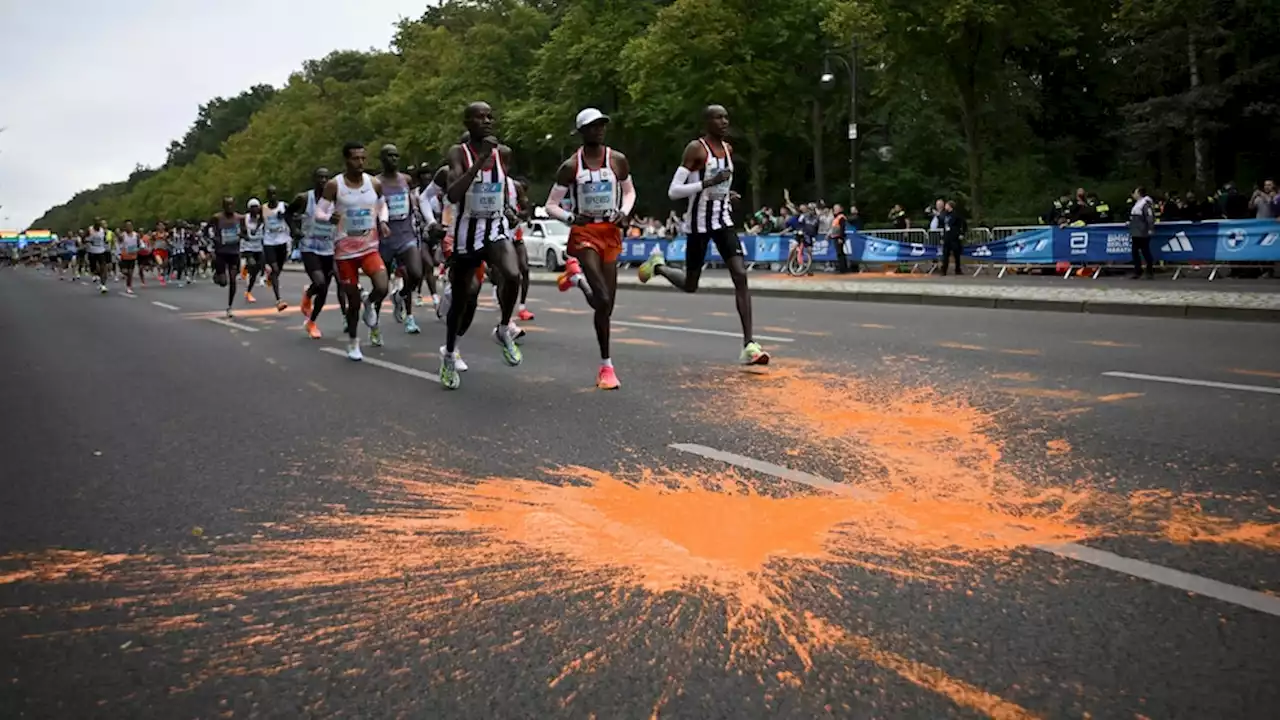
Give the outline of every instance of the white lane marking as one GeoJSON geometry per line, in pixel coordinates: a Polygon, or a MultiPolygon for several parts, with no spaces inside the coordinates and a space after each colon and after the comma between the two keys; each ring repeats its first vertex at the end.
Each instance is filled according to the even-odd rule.
{"type": "MultiPolygon", "coordinates": [[[[618,326],[662,330],[729,337],[741,338],[743,333],[696,328],[626,321],[612,320],[610,324],[618,326]]],[[[794,342],[794,338],[788,338],[763,335],[755,335],[755,339],[773,342],[789,343],[794,342]]]]}
{"type": "Polygon", "coordinates": [[[1104,376],[1137,380],[1205,387],[1280,395],[1280,387],[1273,387],[1239,384],[1165,376],[1150,375],[1117,371],[1102,372],[1104,376]]]}
{"type": "Polygon", "coordinates": [[[1035,545],[1036,549],[1065,558],[1079,561],[1164,585],[1280,617],[1280,598],[1173,569],[1125,557],[1101,550],[1073,543],[1052,545],[1035,545]]]}
{"type": "Polygon", "coordinates": [[[805,472],[696,444],[673,444],[668,447],[681,451],[724,462],[735,466],[753,470],[836,494],[867,500],[875,500],[876,494],[805,472]]]}
{"type": "Polygon", "coordinates": [[[210,322],[225,326],[230,328],[247,332],[258,332],[260,329],[219,318],[205,318],[210,322]]]}
{"type": "Polygon", "coordinates": [[[152,304],[159,307],[172,311],[178,311],[181,309],[177,306],[166,303],[158,301],[153,301],[152,304]]]}
{"type": "MultiPolygon", "coordinates": [[[[391,370],[422,379],[434,381],[438,381],[438,376],[432,373],[372,358],[366,357],[359,363],[391,370]]],[[[335,347],[322,347],[319,351],[346,358],[346,351],[335,347]]]]}
{"type": "MultiPolygon", "coordinates": [[[[1108,569],[1142,579],[1276,616],[1280,616],[1280,598],[1207,578],[1073,543],[1034,545],[1035,549],[1061,557],[1108,569]]],[[[817,489],[835,492],[862,500],[874,501],[877,495],[872,492],[850,488],[821,477],[744,456],[694,444],[671,444],[671,448],[808,485],[817,489]]]]}
{"type": "Polygon", "coordinates": [[[123,291],[118,291],[117,294],[124,297],[131,299],[137,299],[136,294],[129,294],[123,291]]]}

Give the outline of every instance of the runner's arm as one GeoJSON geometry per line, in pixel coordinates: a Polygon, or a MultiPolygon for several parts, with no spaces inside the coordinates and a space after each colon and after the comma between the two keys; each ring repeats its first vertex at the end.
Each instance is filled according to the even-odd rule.
{"type": "Polygon", "coordinates": [[[544,208],[550,217],[568,225],[572,225],[576,219],[573,213],[564,209],[561,204],[568,193],[569,188],[575,181],[575,171],[573,163],[567,160],[559,168],[553,185],[544,208]]]}
{"type": "Polygon", "coordinates": [[[697,182],[688,182],[689,174],[704,169],[707,159],[705,150],[700,143],[695,141],[686,146],[681,166],[676,170],[668,190],[669,199],[674,200],[686,199],[695,195],[706,187],[707,179],[697,182]]]}
{"type": "Polygon", "coordinates": [[[451,148],[448,154],[449,169],[448,176],[447,198],[453,203],[459,203],[485,163],[478,160],[468,168],[463,168],[464,152],[459,144],[451,148]]]}
{"type": "Polygon", "coordinates": [[[637,195],[632,176],[630,174],[628,159],[622,153],[614,152],[612,156],[614,174],[619,180],[622,193],[620,209],[621,218],[630,218],[637,199],[637,195]]]}
{"type": "Polygon", "coordinates": [[[335,205],[337,193],[337,186],[335,180],[329,180],[326,184],[321,198],[316,204],[314,215],[315,220],[322,223],[335,222],[336,209],[335,205]]]}

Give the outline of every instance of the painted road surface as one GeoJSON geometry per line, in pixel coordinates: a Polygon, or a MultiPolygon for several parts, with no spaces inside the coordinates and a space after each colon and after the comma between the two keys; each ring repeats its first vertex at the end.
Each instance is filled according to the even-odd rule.
{"type": "MultiPolygon", "coordinates": [[[[623,389],[597,392],[591,319],[580,298],[535,286],[523,366],[507,368],[487,333],[495,314],[486,308],[460,347],[470,366],[459,392],[444,392],[434,379],[444,328],[422,307],[422,336],[408,336],[384,313],[385,343],[358,365],[344,359],[336,306],[321,315],[322,341],[307,339],[295,308],[277,314],[267,300],[225,321],[220,288],[140,287],[137,301],[27,270],[0,273],[0,399],[8,410],[0,430],[0,717],[407,717],[1270,718],[1280,706],[1280,448],[1273,431],[1280,408],[1280,329],[1271,325],[771,299],[755,302],[756,330],[776,362],[749,372],[735,365],[737,324],[730,297],[625,291],[617,302],[614,355],[623,389]]],[[[302,276],[284,278],[285,298],[296,306],[302,276]]]]}

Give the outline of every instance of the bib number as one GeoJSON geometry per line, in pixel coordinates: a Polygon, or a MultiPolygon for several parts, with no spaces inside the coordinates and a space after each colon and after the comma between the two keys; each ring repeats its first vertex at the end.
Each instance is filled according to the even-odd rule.
{"type": "Polygon", "coordinates": [[[357,235],[366,234],[372,231],[374,226],[374,218],[371,210],[367,208],[351,209],[345,217],[345,226],[346,230],[349,235],[357,235]]]}
{"type": "Polygon", "coordinates": [[[269,234],[279,234],[286,231],[286,224],[283,219],[277,216],[273,216],[268,218],[266,222],[266,229],[269,234]]]}
{"type": "Polygon", "coordinates": [[[598,217],[606,215],[615,209],[615,196],[613,183],[609,181],[583,183],[579,194],[582,206],[581,210],[582,214],[598,217]]]}
{"type": "MultiPolygon", "coordinates": [[[[706,188],[705,193],[708,197],[715,199],[723,199],[728,197],[732,184],[732,174],[729,179],[716,185],[706,188]]],[[[712,170],[708,169],[706,177],[711,178],[720,172],[721,169],[712,170]]]]}
{"type": "Polygon", "coordinates": [[[409,215],[409,196],[405,193],[397,193],[386,196],[389,218],[397,221],[406,219],[409,215]]]}
{"type": "Polygon", "coordinates": [[[231,227],[221,228],[221,238],[224,245],[234,244],[239,242],[239,233],[238,228],[231,227]]]}
{"type": "Polygon", "coordinates": [[[496,217],[502,212],[504,187],[503,182],[487,183],[475,182],[471,187],[467,195],[467,215],[473,217],[484,217],[489,218],[496,217]]]}

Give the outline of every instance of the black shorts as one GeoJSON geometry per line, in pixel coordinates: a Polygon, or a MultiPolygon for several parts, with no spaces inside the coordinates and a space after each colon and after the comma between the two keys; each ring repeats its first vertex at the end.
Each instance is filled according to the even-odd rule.
{"type": "Polygon", "coordinates": [[[109,254],[104,252],[105,253],[88,253],[87,256],[90,267],[95,273],[105,269],[109,264],[109,254]]]}
{"type": "Polygon", "coordinates": [[[320,272],[325,278],[332,278],[335,274],[335,259],[333,255],[321,255],[310,252],[302,252],[302,260],[304,269],[309,276],[316,272],[320,272]]]}
{"type": "Polygon", "coordinates": [[[153,255],[149,253],[145,254],[140,253],[137,258],[137,263],[139,267],[147,268],[154,265],[154,259],[153,255]]]}
{"type": "Polygon", "coordinates": [[[686,267],[701,267],[705,262],[707,251],[710,244],[714,243],[722,258],[727,259],[736,256],[743,256],[743,251],[735,228],[730,227],[713,230],[705,233],[691,233],[687,236],[686,267]]]}
{"type": "Polygon", "coordinates": [[[76,257],[78,261],[82,263],[86,261],[88,254],[86,250],[78,250],[76,253],[76,257]]]}
{"type": "Polygon", "coordinates": [[[263,253],[266,264],[283,266],[286,262],[289,254],[288,249],[289,247],[287,243],[278,245],[265,245],[263,253]]]}
{"type": "Polygon", "coordinates": [[[134,259],[120,259],[119,262],[119,266],[122,271],[131,272],[134,268],[138,261],[134,259]]]}
{"type": "Polygon", "coordinates": [[[239,272],[240,258],[240,253],[221,252],[214,255],[214,269],[215,275],[225,275],[229,271],[234,274],[239,272]]]}
{"type": "Polygon", "coordinates": [[[262,267],[264,259],[264,251],[244,251],[239,254],[245,263],[246,268],[252,271],[262,267]]]}

